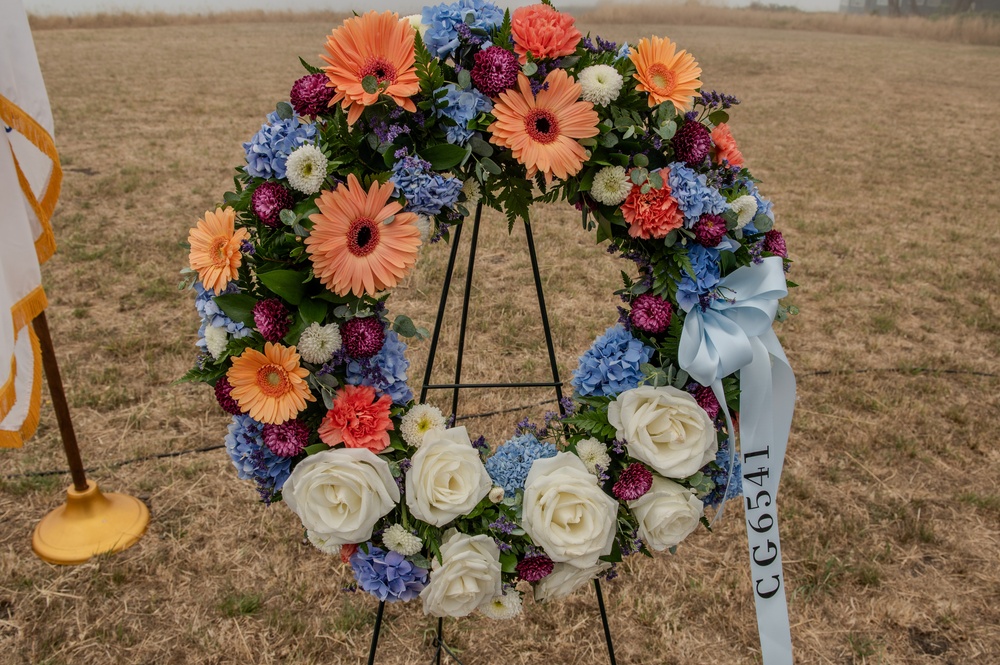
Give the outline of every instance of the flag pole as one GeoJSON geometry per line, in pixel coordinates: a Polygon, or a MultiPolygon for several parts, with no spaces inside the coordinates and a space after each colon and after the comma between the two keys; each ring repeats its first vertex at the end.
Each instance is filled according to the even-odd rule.
{"type": "Polygon", "coordinates": [[[32,539],[33,550],[40,558],[50,563],[67,565],[84,563],[97,554],[121,551],[136,543],[145,532],[149,521],[149,511],[143,502],[131,496],[113,493],[102,493],[95,482],[87,479],[78,446],[46,316],[43,310],[32,322],[40,344],[44,369],[73,483],[67,490],[67,501],[43,517],[36,527],[32,539]]]}

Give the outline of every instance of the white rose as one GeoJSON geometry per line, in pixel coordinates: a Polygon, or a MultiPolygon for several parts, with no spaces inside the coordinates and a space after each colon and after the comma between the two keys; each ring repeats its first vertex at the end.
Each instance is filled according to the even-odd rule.
{"type": "Polygon", "coordinates": [[[468,514],[490,491],[493,484],[477,450],[472,446],[465,426],[445,430],[432,430],[425,433],[422,445],[412,458],[412,465],[406,473],[406,501],[411,513],[420,520],[441,527],[456,518],[468,514]]]}
{"type": "Polygon", "coordinates": [[[441,617],[459,617],[466,616],[484,604],[491,602],[493,598],[502,594],[501,567],[498,548],[491,537],[484,535],[471,536],[449,529],[440,548],[441,560],[433,559],[429,583],[420,594],[425,614],[441,617]]]}
{"type": "Polygon", "coordinates": [[[556,563],[551,573],[537,583],[534,589],[534,599],[539,602],[562,599],[573,593],[611,567],[610,563],[599,561],[597,565],[581,568],[565,563],[556,563]]]}
{"type": "Polygon", "coordinates": [[[651,489],[638,500],[628,502],[628,506],[636,518],[639,526],[638,534],[647,546],[656,551],[662,551],[677,545],[697,528],[704,509],[703,502],[696,497],[694,490],[669,480],[654,475],[651,489]]]}
{"type": "Polygon", "coordinates": [[[553,457],[534,460],[526,480],[524,492],[522,526],[536,544],[542,547],[553,562],[564,562],[582,568],[596,565],[598,558],[611,552],[615,535],[618,502],[601,490],[597,479],[577,456],[566,452],[559,452],[553,457]]]}
{"type": "Polygon", "coordinates": [[[371,537],[375,523],[394,508],[401,496],[386,461],[364,448],[339,448],[324,451],[307,457],[295,467],[282,489],[284,501],[301,520],[306,529],[312,533],[311,540],[325,551],[337,545],[365,542],[371,537]]]}
{"type": "Polygon", "coordinates": [[[718,448],[715,428],[711,419],[690,394],[673,387],[641,386],[622,393],[609,404],[608,415],[610,424],[616,428],[617,439],[625,439],[629,456],[646,463],[663,476],[670,478],[688,478],[715,458],[718,448]]]}

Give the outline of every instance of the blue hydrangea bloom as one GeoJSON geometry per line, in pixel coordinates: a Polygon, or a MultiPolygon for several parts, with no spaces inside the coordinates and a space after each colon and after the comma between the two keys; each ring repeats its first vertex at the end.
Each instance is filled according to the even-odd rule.
{"type": "Polygon", "coordinates": [[[281,119],[275,111],[267,115],[267,120],[249,142],[243,144],[247,163],[246,172],[253,177],[282,179],[286,177],[286,164],[289,154],[298,147],[314,140],[317,131],[315,124],[302,122],[297,113],[288,119],[281,119]]]}
{"type": "Polygon", "coordinates": [[[360,548],[349,558],[354,577],[360,588],[382,601],[409,601],[415,599],[428,582],[428,570],[416,565],[401,554],[393,551],[386,551],[368,542],[367,547],[367,554],[360,548]]]}
{"type": "Polygon", "coordinates": [[[237,339],[251,335],[253,331],[241,322],[236,322],[231,319],[219,308],[214,299],[216,295],[221,295],[240,292],[235,283],[231,283],[222,294],[216,294],[211,289],[207,289],[199,282],[195,282],[194,287],[196,294],[195,306],[201,319],[201,325],[199,329],[199,339],[196,345],[202,350],[207,352],[207,344],[205,340],[205,331],[207,327],[224,327],[229,335],[237,339]]]}
{"type": "Polygon", "coordinates": [[[688,256],[694,270],[696,279],[692,279],[685,271],[677,287],[677,301],[681,308],[688,311],[699,303],[701,296],[711,291],[717,286],[720,279],[719,262],[720,251],[716,248],[707,248],[697,244],[691,244],[688,248],[688,256]]]}
{"type": "Polygon", "coordinates": [[[615,60],[620,60],[625,59],[630,57],[631,51],[630,47],[627,41],[623,43],[618,52],[615,60]]]}
{"type": "Polygon", "coordinates": [[[596,339],[591,348],[580,357],[578,367],[574,372],[571,383],[577,394],[585,396],[614,396],[624,391],[636,388],[642,378],[641,364],[648,363],[655,350],[634,337],[620,324],[616,324],[596,339]]]}
{"type": "Polygon", "coordinates": [[[525,434],[511,439],[499,447],[495,453],[486,461],[485,466],[494,484],[503,487],[505,497],[510,498],[514,497],[517,489],[523,489],[524,484],[534,460],[556,456],[555,444],[539,441],[533,434],[525,434]]]}
{"type": "Polygon", "coordinates": [[[464,23],[471,29],[476,28],[487,30],[503,23],[504,12],[494,4],[480,0],[459,0],[455,3],[423,7],[420,21],[428,26],[422,37],[424,42],[431,54],[444,59],[450,56],[459,47],[459,35],[457,26],[464,23]],[[466,19],[471,16],[471,20],[466,19]]]}
{"type": "Polygon", "coordinates": [[[434,172],[428,162],[413,156],[408,156],[397,161],[393,167],[393,174],[390,179],[396,187],[395,196],[402,195],[407,201],[405,210],[431,216],[439,214],[443,209],[454,206],[457,201],[463,186],[463,180],[456,178],[446,178],[434,172]]]}
{"type": "Polygon", "coordinates": [[[707,177],[703,174],[699,174],[681,162],[674,162],[669,165],[668,183],[671,190],[671,196],[676,200],[685,218],[685,227],[691,229],[703,214],[711,214],[720,215],[728,209],[727,201],[718,191],[707,184],[707,177]]]}
{"type": "Polygon", "coordinates": [[[254,481],[262,497],[267,501],[282,488],[291,473],[291,458],[281,457],[273,453],[264,443],[262,437],[263,424],[244,414],[234,415],[225,440],[225,447],[241,479],[254,481]]]}
{"type": "Polygon", "coordinates": [[[726,484],[729,479],[729,467],[730,459],[728,447],[728,443],[722,443],[715,459],[715,464],[718,468],[713,470],[709,464],[704,470],[716,487],[703,498],[703,502],[706,507],[717,507],[723,502],[723,493],[726,501],[742,495],[742,478],[741,465],[738,454],[733,460],[733,474],[727,490],[726,484]]]}
{"type": "Polygon", "coordinates": [[[368,359],[349,359],[346,371],[346,382],[352,385],[362,385],[374,387],[378,396],[388,394],[395,404],[406,405],[414,396],[407,382],[407,371],[410,363],[405,356],[407,346],[392,329],[386,331],[383,347],[376,355],[368,359]]]}
{"type": "Polygon", "coordinates": [[[483,112],[492,111],[493,105],[490,99],[474,88],[463,90],[454,84],[450,83],[436,91],[447,90],[446,94],[440,101],[447,106],[437,109],[438,116],[450,118],[457,124],[445,127],[447,141],[452,144],[463,145],[472,137],[475,132],[467,128],[468,123],[483,112]]]}

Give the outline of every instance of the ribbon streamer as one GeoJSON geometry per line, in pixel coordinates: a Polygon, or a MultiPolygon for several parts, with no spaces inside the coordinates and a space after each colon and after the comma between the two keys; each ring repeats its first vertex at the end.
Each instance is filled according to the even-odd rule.
{"type": "Polygon", "coordinates": [[[795,398],[794,375],[772,327],[779,299],[788,294],[781,257],[768,257],[758,264],[742,267],[721,280],[718,287],[723,297],[716,299],[706,308],[695,306],[688,310],[679,346],[679,366],[700,384],[712,387],[725,416],[729,434],[730,462],[730,481],[735,459],[735,432],[726,405],[722,382],[725,377],[740,371],[741,469],[746,510],[749,555],[763,665],[789,665],[793,662],[777,520],[777,493],[790,429],[795,398]]]}

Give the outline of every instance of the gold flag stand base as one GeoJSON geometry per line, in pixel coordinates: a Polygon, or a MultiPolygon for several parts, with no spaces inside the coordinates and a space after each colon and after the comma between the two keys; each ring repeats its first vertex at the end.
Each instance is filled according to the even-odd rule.
{"type": "Polygon", "coordinates": [[[136,543],[145,532],[150,518],[149,511],[143,502],[129,495],[113,493],[102,494],[93,480],[87,480],[87,489],[81,492],[71,486],[67,491],[66,503],[50,512],[36,525],[31,545],[37,556],[49,563],[67,565],[84,563],[96,555],[121,551],[136,543]]]}

